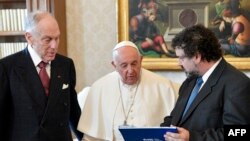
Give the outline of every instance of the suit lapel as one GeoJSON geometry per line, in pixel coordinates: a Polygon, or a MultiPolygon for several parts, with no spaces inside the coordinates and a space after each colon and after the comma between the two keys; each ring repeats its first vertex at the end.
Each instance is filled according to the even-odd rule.
{"type": "MultiPolygon", "coordinates": [[[[201,89],[196,97],[190,106],[185,115],[182,119],[182,123],[187,119],[196,108],[199,104],[200,102],[201,104],[202,100],[206,98],[206,96],[210,94],[211,92],[211,86],[207,85],[207,82],[201,89]]],[[[188,100],[187,98],[186,103],[188,100]]]]}
{"type": "Polygon", "coordinates": [[[35,67],[29,53],[27,48],[22,52],[21,57],[21,58],[16,61],[18,61],[17,65],[18,64],[14,70],[16,75],[20,78],[21,81],[23,81],[23,84],[28,94],[32,99],[35,105],[38,105],[35,107],[39,107],[41,108],[40,110],[44,108],[46,104],[46,99],[42,85],[39,77],[35,67]]]}
{"type": "Polygon", "coordinates": [[[52,60],[51,67],[51,71],[50,86],[50,90],[48,104],[51,104],[51,102],[55,102],[55,101],[61,92],[62,90],[63,80],[62,80],[64,76],[63,75],[62,71],[65,71],[63,67],[61,65],[57,60],[53,61],[52,60]]]}
{"type": "MultiPolygon", "coordinates": [[[[190,115],[202,101],[203,100],[212,92],[212,87],[214,87],[219,79],[221,75],[222,74],[225,67],[226,63],[224,59],[221,60],[221,61],[210,76],[204,85],[201,89],[197,96],[194,100],[190,107],[181,121],[181,125],[185,120],[187,120],[190,115]]],[[[187,102],[190,94],[188,94],[188,97],[183,100],[183,101],[187,102]]],[[[191,92],[190,90],[187,92],[191,93],[192,89],[191,88],[191,92]]],[[[193,83],[192,81],[192,85],[196,85],[193,83]]],[[[181,109],[184,110],[184,109],[185,108],[181,109]]]]}
{"type": "MultiPolygon", "coordinates": [[[[183,95],[183,97],[180,102],[178,110],[179,108],[181,112],[178,112],[177,114],[177,118],[175,118],[179,120],[177,121],[181,121],[181,124],[185,118],[186,120],[186,118],[189,114],[189,110],[186,112],[185,117],[182,118],[183,113],[185,109],[185,107],[187,103],[193,88],[196,82],[196,79],[192,79],[189,83],[185,90],[184,91],[182,95],[183,95]]],[[[192,105],[191,105],[189,109],[190,109],[192,105]]]]}
{"type": "Polygon", "coordinates": [[[50,85],[48,101],[43,117],[42,121],[44,121],[48,112],[48,110],[50,107],[54,107],[54,104],[56,104],[58,99],[58,97],[61,93],[62,90],[63,80],[62,80],[64,76],[63,75],[62,71],[65,71],[65,69],[63,68],[61,63],[55,59],[55,60],[51,62],[51,70],[50,81],[50,85]]]}

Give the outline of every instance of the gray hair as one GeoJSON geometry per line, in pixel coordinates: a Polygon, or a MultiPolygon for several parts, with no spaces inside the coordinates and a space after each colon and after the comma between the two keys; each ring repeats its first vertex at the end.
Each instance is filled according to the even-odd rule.
{"type": "Polygon", "coordinates": [[[47,16],[49,16],[53,17],[49,12],[45,11],[41,11],[37,10],[39,11],[35,11],[28,14],[25,21],[25,31],[28,32],[33,32],[36,28],[36,27],[40,20],[47,16]]]}

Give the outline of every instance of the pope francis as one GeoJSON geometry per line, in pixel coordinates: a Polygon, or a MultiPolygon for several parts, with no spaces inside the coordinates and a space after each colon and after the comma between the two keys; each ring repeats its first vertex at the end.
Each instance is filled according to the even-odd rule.
{"type": "Polygon", "coordinates": [[[112,66],[114,67],[115,71],[104,76],[95,82],[94,82],[89,91],[78,125],[78,130],[84,133],[83,141],[122,141],[124,140],[118,129],[119,126],[125,126],[123,125],[140,127],[159,126],[162,122],[165,116],[169,115],[175,104],[177,93],[176,95],[177,90],[174,83],[164,77],[160,76],[141,67],[142,58],[135,44],[129,41],[122,41],[115,46],[112,53],[113,55],[112,66]]]}

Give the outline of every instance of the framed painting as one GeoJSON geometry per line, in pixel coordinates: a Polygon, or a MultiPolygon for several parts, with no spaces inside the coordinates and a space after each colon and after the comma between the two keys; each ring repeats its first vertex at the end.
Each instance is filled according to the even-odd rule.
{"type": "MultiPolygon", "coordinates": [[[[143,67],[152,70],[180,70],[181,68],[178,64],[178,60],[175,56],[174,51],[171,47],[171,40],[176,34],[186,27],[199,23],[203,24],[207,27],[214,31],[219,40],[227,40],[233,31],[231,29],[233,22],[224,23],[225,27],[229,26],[230,28],[221,32],[220,26],[224,20],[225,10],[230,0],[117,0],[118,24],[118,41],[127,40],[133,41],[138,47],[144,58],[142,63],[143,67]],[[139,24],[143,25],[146,30],[140,31],[140,27],[139,24]],[[145,23],[144,18],[148,18],[146,21],[151,23],[145,23]],[[146,12],[147,16],[144,15],[146,12]]],[[[241,56],[230,52],[224,55],[226,60],[240,70],[250,70],[250,55],[241,56]]],[[[250,20],[250,0],[231,0],[233,4],[237,5],[241,11],[244,11],[245,19],[250,20]]],[[[247,47],[250,47],[250,41],[247,47]]],[[[250,39],[250,32],[248,39],[250,39]]],[[[250,31],[250,24],[249,29],[250,31]]]]}

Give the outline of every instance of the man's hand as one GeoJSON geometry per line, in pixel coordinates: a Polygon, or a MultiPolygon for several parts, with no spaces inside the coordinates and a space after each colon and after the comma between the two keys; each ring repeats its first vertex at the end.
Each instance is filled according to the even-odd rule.
{"type": "Polygon", "coordinates": [[[167,132],[164,136],[166,141],[189,141],[189,137],[190,137],[189,131],[183,128],[179,127],[177,127],[178,133],[167,132]]]}

